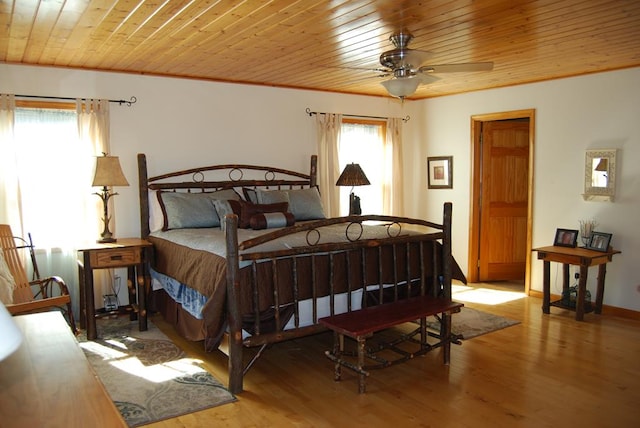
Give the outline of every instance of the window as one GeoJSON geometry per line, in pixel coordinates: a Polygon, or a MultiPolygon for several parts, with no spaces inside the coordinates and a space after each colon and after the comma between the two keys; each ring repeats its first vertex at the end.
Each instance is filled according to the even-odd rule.
{"type": "MultiPolygon", "coordinates": [[[[33,101],[17,101],[0,115],[0,207],[3,220],[11,224],[16,235],[31,234],[37,251],[37,263],[42,276],[58,275],[65,279],[71,294],[75,313],[79,315],[79,295],[77,277],[77,247],[99,236],[100,221],[98,214],[102,208],[100,199],[92,195],[95,191],[91,186],[96,153],[101,153],[104,130],[109,128],[102,106],[107,100],[92,100],[89,107],[89,102],[73,103],[33,101]]],[[[96,297],[112,293],[106,273],[94,276],[96,297]]]]}
{"type": "MultiPolygon", "coordinates": [[[[378,214],[383,213],[383,180],[385,168],[385,155],[386,121],[343,119],[341,130],[338,152],[340,171],[349,163],[358,163],[371,183],[369,186],[359,186],[353,189],[354,193],[361,198],[362,214],[378,214]]],[[[349,212],[349,195],[352,189],[348,187],[340,187],[340,216],[346,216],[349,212]]]]}
{"type": "Polygon", "coordinates": [[[92,190],[88,178],[91,174],[92,165],[88,161],[93,155],[89,146],[80,142],[78,135],[77,115],[73,103],[64,108],[43,108],[43,103],[39,103],[37,108],[24,103],[15,109],[14,134],[14,143],[20,191],[20,203],[24,229],[33,235],[37,248],[70,248],[86,239],[84,228],[77,226],[84,223],[86,201],[92,190]]]}

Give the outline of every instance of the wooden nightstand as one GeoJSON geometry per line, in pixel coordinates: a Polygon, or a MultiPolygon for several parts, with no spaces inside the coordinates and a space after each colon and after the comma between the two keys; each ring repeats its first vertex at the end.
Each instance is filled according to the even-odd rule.
{"type": "Polygon", "coordinates": [[[93,280],[93,269],[128,268],[128,282],[129,298],[132,311],[132,320],[137,315],[140,331],[147,330],[146,296],[150,287],[150,281],[148,269],[148,263],[151,257],[152,243],[139,238],[119,238],[115,243],[95,243],[77,250],[83,253],[82,259],[78,261],[80,284],[80,304],[81,308],[80,321],[81,329],[86,325],[87,339],[92,340],[97,338],[93,280]]]}

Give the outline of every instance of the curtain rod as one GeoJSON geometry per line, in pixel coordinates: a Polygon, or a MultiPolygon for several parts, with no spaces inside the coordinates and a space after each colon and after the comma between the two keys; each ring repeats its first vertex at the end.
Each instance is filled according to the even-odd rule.
{"type": "MultiPolygon", "coordinates": [[[[376,116],[361,115],[357,115],[343,114],[342,116],[357,118],[372,119],[381,119],[385,120],[389,118],[386,117],[376,116]]],[[[320,114],[324,114],[326,113],[311,111],[310,108],[306,108],[305,112],[310,116],[320,114]]],[[[410,120],[410,116],[408,115],[405,117],[400,119],[404,122],[408,122],[410,120]]]]}
{"type": "MultiPolygon", "coordinates": [[[[15,95],[15,97],[20,98],[48,99],[53,100],[69,100],[74,101],[78,98],[64,97],[46,96],[24,95],[15,95]]],[[[122,106],[123,104],[129,107],[133,104],[137,102],[137,98],[135,96],[131,96],[130,100],[113,100],[109,99],[108,102],[113,103],[117,103],[122,106]]]]}

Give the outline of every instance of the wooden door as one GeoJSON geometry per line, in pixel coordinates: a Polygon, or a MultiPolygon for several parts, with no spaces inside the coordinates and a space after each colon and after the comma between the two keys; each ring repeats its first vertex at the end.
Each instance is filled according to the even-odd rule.
{"type": "Polygon", "coordinates": [[[518,279],[525,279],[525,269],[528,192],[528,135],[529,121],[513,120],[487,122],[483,124],[482,137],[482,191],[481,204],[479,276],[481,281],[518,279]]]}
{"type": "Polygon", "coordinates": [[[517,112],[510,114],[500,114],[496,117],[490,115],[479,119],[475,116],[473,121],[474,143],[471,237],[470,241],[469,278],[471,282],[525,279],[528,292],[528,282],[527,273],[530,265],[531,211],[530,203],[532,180],[531,166],[532,140],[532,110],[527,113],[517,112]]]}

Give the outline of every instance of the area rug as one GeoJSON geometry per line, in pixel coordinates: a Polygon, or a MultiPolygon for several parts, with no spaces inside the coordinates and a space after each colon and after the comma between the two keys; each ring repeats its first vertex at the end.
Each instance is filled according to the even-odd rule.
{"type": "MultiPolygon", "coordinates": [[[[467,307],[463,307],[461,312],[452,315],[452,333],[459,336],[462,340],[467,340],[485,334],[512,326],[520,323],[519,321],[503,317],[471,308],[467,307]]],[[[439,322],[428,320],[428,327],[439,331],[439,322]]]]}
{"type": "Polygon", "coordinates": [[[128,317],[97,320],[98,340],[88,342],[83,331],[78,338],[80,345],[104,386],[129,426],[134,427],[232,402],[237,399],[224,386],[202,367],[199,360],[187,358],[186,354],[172,342],[149,320],[148,331],[139,332],[137,321],[130,322],[128,317]]]}

